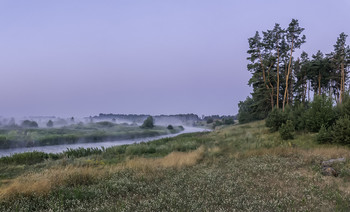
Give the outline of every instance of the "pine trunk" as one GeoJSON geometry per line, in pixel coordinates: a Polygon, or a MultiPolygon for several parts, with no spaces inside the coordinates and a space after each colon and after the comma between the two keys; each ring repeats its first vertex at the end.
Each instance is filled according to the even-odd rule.
{"type": "Polygon", "coordinates": [[[287,74],[286,79],[286,86],[284,94],[283,103],[283,112],[285,108],[285,104],[288,90],[288,83],[290,71],[291,64],[292,60],[293,44],[293,40],[292,39],[291,51],[289,61],[287,74]]]}
{"type": "Polygon", "coordinates": [[[318,95],[321,95],[321,75],[319,71],[318,82],[318,95]]]}
{"type": "Polygon", "coordinates": [[[279,107],[279,87],[280,89],[279,82],[279,48],[277,48],[277,84],[276,89],[277,89],[276,93],[277,91],[276,98],[276,106],[278,110],[279,107]]]}
{"type": "Polygon", "coordinates": [[[345,90],[345,75],[344,64],[342,61],[341,66],[341,89],[340,94],[341,92],[340,99],[340,103],[342,103],[343,97],[345,90]]]}
{"type": "MultiPolygon", "coordinates": [[[[265,85],[267,90],[268,90],[269,92],[270,88],[266,81],[266,77],[265,70],[263,64],[262,58],[260,52],[259,54],[260,62],[263,74],[263,78],[264,82],[265,85]]],[[[273,100],[273,96],[270,92],[271,109],[273,109],[274,104],[273,100]]]]}

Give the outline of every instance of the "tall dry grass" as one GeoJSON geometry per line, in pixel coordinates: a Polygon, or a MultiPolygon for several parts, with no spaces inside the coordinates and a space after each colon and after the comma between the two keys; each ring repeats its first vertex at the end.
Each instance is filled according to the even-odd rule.
{"type": "Polygon", "coordinates": [[[205,150],[203,146],[201,146],[196,150],[189,152],[173,152],[166,156],[162,158],[151,159],[151,158],[145,159],[147,158],[137,158],[126,161],[124,165],[123,165],[125,168],[132,169],[145,172],[152,171],[156,170],[160,168],[174,168],[178,169],[183,167],[192,166],[196,164],[197,162],[203,158],[204,152],[205,150]]]}
{"type": "Polygon", "coordinates": [[[48,169],[38,173],[30,173],[16,178],[12,180],[6,185],[2,186],[0,190],[0,199],[9,198],[19,195],[45,195],[56,188],[63,186],[72,187],[82,185],[90,185],[99,182],[101,179],[106,178],[112,173],[125,169],[132,169],[143,173],[156,170],[159,168],[180,168],[194,165],[203,157],[204,151],[204,147],[201,147],[194,151],[185,153],[183,152],[173,152],[162,158],[153,159],[139,158],[132,159],[127,161],[123,164],[119,164],[114,166],[86,166],[78,167],[74,166],[58,167],[48,169]]]}
{"type": "Polygon", "coordinates": [[[109,169],[100,168],[96,167],[80,167],[69,166],[65,167],[55,168],[48,169],[42,172],[36,173],[30,173],[16,178],[11,181],[8,185],[1,188],[0,193],[0,198],[6,198],[21,194],[24,195],[43,195],[49,193],[51,190],[60,186],[70,186],[87,185],[95,183],[102,178],[108,175],[109,169]]]}

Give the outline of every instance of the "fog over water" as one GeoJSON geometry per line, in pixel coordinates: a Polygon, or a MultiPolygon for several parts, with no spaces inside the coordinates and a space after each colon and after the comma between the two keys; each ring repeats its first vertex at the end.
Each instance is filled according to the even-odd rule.
{"type": "Polygon", "coordinates": [[[20,148],[4,149],[0,149],[0,157],[9,156],[13,154],[18,153],[37,151],[48,153],[60,153],[68,149],[68,148],[75,149],[83,147],[84,148],[102,148],[100,147],[108,148],[108,147],[121,145],[137,143],[143,142],[147,142],[163,138],[170,137],[174,137],[181,134],[186,133],[208,131],[208,129],[199,128],[193,127],[185,127],[185,130],[179,133],[159,136],[154,137],[142,138],[126,140],[111,141],[107,141],[95,143],[89,143],[67,144],[62,145],[42,146],[36,147],[20,148]]]}

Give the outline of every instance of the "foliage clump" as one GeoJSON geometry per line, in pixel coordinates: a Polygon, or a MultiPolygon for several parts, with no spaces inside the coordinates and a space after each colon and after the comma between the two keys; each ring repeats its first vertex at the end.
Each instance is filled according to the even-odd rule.
{"type": "Polygon", "coordinates": [[[46,125],[46,126],[50,128],[54,126],[52,125],[54,125],[52,120],[49,120],[46,125]]]}
{"type": "Polygon", "coordinates": [[[261,120],[265,118],[266,118],[268,112],[262,112],[256,108],[256,105],[258,105],[254,100],[253,98],[249,97],[247,97],[245,101],[240,101],[238,105],[239,109],[238,117],[239,123],[244,124],[242,123],[247,123],[256,120],[261,120]]]}
{"type": "Polygon", "coordinates": [[[347,116],[342,117],[336,121],[336,122],[333,126],[331,135],[334,143],[349,145],[350,143],[350,120],[349,116],[345,115],[347,116]]]}
{"type": "Polygon", "coordinates": [[[330,130],[325,127],[325,125],[322,125],[319,132],[318,133],[316,137],[316,141],[319,143],[327,143],[332,141],[331,132],[330,130]]]}
{"type": "Polygon", "coordinates": [[[38,123],[34,121],[26,120],[24,120],[21,125],[21,127],[28,128],[38,128],[38,123]]]}
{"type": "Polygon", "coordinates": [[[266,126],[269,127],[272,132],[278,131],[282,124],[286,123],[287,119],[287,114],[280,109],[274,108],[269,114],[266,119],[266,126]]]}
{"type": "Polygon", "coordinates": [[[208,118],[207,120],[207,124],[210,124],[214,122],[213,118],[208,118]]]}
{"type": "Polygon", "coordinates": [[[310,103],[310,108],[307,112],[305,122],[306,120],[306,128],[311,132],[318,132],[323,124],[326,128],[327,127],[331,126],[334,122],[336,117],[333,108],[332,99],[326,96],[327,95],[322,95],[320,96],[315,96],[314,101],[310,103]]]}
{"type": "Polygon", "coordinates": [[[292,139],[294,138],[294,134],[295,128],[292,121],[291,120],[287,120],[286,123],[283,123],[280,128],[279,131],[280,134],[282,139],[285,140],[292,139]]]}
{"type": "Polygon", "coordinates": [[[149,116],[143,123],[141,127],[141,128],[150,129],[154,127],[154,121],[152,116],[149,116]]]}

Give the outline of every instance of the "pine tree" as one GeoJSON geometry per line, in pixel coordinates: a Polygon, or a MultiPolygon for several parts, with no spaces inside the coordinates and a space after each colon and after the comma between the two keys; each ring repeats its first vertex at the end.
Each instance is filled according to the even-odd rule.
{"type": "Polygon", "coordinates": [[[295,62],[294,69],[294,76],[296,80],[294,87],[295,99],[297,103],[303,103],[305,104],[307,89],[307,77],[309,66],[309,60],[308,55],[306,52],[302,52],[300,58],[295,62]]]}
{"type": "Polygon", "coordinates": [[[287,98],[288,89],[290,73],[291,73],[291,68],[293,52],[298,48],[304,43],[306,38],[305,35],[300,36],[304,29],[299,26],[298,20],[294,19],[293,18],[290,24],[286,31],[286,38],[288,46],[288,48],[290,51],[288,66],[286,76],[286,85],[284,93],[283,104],[283,110],[284,110],[287,98]]]}
{"type": "Polygon", "coordinates": [[[340,75],[340,83],[338,86],[339,92],[339,96],[338,100],[340,104],[341,103],[344,95],[346,82],[348,73],[347,68],[349,64],[350,53],[349,46],[346,46],[346,39],[348,35],[347,36],[344,32],[342,33],[341,33],[337,39],[336,43],[334,46],[334,53],[330,54],[332,55],[332,59],[333,65],[335,69],[340,75]]]}

